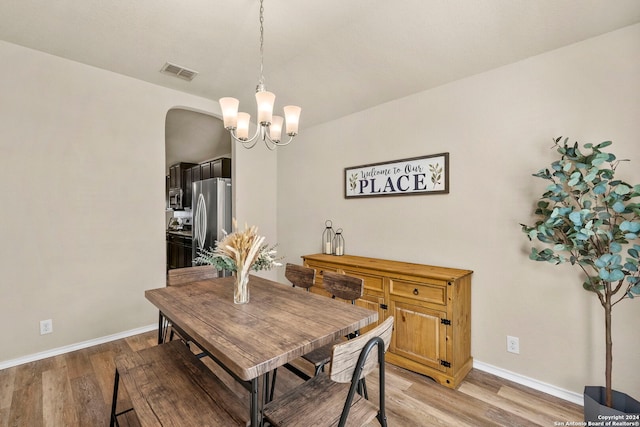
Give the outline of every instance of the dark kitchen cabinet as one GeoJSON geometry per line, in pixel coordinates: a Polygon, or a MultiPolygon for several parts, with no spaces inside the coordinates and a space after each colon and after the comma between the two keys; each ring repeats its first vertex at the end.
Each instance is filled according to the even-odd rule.
{"type": "Polygon", "coordinates": [[[171,189],[177,188],[181,188],[182,184],[182,172],[183,168],[182,167],[183,163],[179,163],[174,165],[170,166],[169,172],[170,182],[169,184],[171,189]]]}
{"type": "Polygon", "coordinates": [[[191,176],[192,182],[213,178],[231,178],[231,158],[221,158],[215,160],[204,162],[191,168],[191,176]]]}
{"type": "Polygon", "coordinates": [[[177,175],[178,165],[174,165],[169,167],[169,188],[177,188],[177,175]]]}
{"type": "Polygon", "coordinates": [[[201,172],[201,180],[209,179],[213,177],[212,174],[211,162],[207,162],[200,164],[201,172]]]}
{"type": "Polygon", "coordinates": [[[193,168],[185,168],[183,171],[183,180],[184,184],[183,189],[183,208],[192,208],[192,192],[193,194],[192,181],[193,183],[192,174],[193,168]]]}
{"type": "Polygon", "coordinates": [[[192,181],[192,167],[197,165],[193,163],[180,162],[169,167],[169,190],[181,190],[181,201],[179,209],[191,207],[192,181]]]}
{"type": "Polygon", "coordinates": [[[167,270],[171,269],[187,267],[192,267],[192,240],[190,236],[179,235],[171,233],[167,233],[167,270]]]}
{"type": "Polygon", "coordinates": [[[231,158],[221,158],[211,162],[211,168],[212,178],[231,178],[231,158]]]}
{"type": "Polygon", "coordinates": [[[192,182],[196,182],[202,180],[201,175],[201,166],[199,165],[197,165],[191,168],[192,182]]]}

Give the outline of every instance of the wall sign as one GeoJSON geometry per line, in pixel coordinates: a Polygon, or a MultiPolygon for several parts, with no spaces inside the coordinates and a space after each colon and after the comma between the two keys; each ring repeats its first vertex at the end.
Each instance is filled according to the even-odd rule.
{"type": "Polygon", "coordinates": [[[449,152],[432,155],[345,168],[344,174],[345,198],[390,196],[428,194],[444,194],[449,193],[449,152]]]}

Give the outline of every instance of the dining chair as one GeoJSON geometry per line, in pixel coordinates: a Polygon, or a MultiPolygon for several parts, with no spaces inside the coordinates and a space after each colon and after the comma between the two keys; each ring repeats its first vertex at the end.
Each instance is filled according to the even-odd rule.
{"type": "Polygon", "coordinates": [[[302,288],[308,291],[314,285],[316,271],[312,268],[295,264],[287,263],[285,267],[285,277],[288,281],[292,283],[293,287],[297,287],[302,288]]]}
{"type": "Polygon", "coordinates": [[[218,269],[217,271],[213,265],[203,265],[201,266],[187,267],[168,270],[167,275],[167,286],[175,286],[190,283],[201,280],[205,280],[218,277],[218,269]]]}
{"type": "MultiPolygon", "coordinates": [[[[337,298],[348,301],[352,304],[363,295],[364,285],[363,279],[356,277],[338,273],[325,271],[323,274],[323,283],[325,290],[331,294],[333,298],[337,298]]],[[[317,375],[331,359],[332,350],[332,346],[343,341],[339,340],[332,343],[328,344],[302,356],[306,360],[314,365],[314,375],[317,375]]],[[[360,333],[357,331],[349,336],[349,338],[356,336],[360,333]]]]}
{"type": "MultiPolygon", "coordinates": [[[[315,280],[316,270],[312,268],[300,265],[289,263],[287,263],[285,267],[285,278],[291,283],[294,288],[297,287],[301,288],[309,292],[310,288],[314,285],[315,280]]],[[[297,367],[289,363],[284,366],[296,375],[305,380],[307,380],[311,377],[297,367]]],[[[272,399],[274,395],[277,373],[277,368],[272,371],[271,389],[269,399],[272,399]]]]}
{"type": "MultiPolygon", "coordinates": [[[[213,265],[203,265],[201,266],[187,267],[168,270],[166,282],[166,286],[177,286],[184,285],[202,280],[206,280],[218,277],[218,271],[213,265]]],[[[161,342],[165,342],[173,340],[176,334],[176,330],[165,318],[163,322],[163,329],[161,342]],[[167,340],[167,331],[170,329],[169,335],[167,340]]],[[[188,346],[188,342],[180,337],[188,346]]],[[[177,335],[180,335],[178,331],[177,335]]]]}
{"type": "Polygon", "coordinates": [[[377,418],[381,426],[386,427],[387,423],[385,408],[385,353],[389,346],[392,334],[394,318],[390,315],[385,321],[375,328],[359,336],[334,346],[332,350],[331,364],[328,375],[323,372],[289,391],[282,396],[266,404],[264,408],[265,419],[274,427],[299,426],[311,427],[346,426],[362,426],[377,418]],[[363,397],[358,391],[359,384],[368,374],[374,371],[377,366],[379,375],[379,402],[378,406],[363,397]]]}

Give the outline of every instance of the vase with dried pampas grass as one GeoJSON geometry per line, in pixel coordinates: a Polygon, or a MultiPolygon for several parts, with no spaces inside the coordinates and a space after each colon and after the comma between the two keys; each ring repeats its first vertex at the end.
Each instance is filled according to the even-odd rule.
{"type": "Polygon", "coordinates": [[[249,302],[249,271],[269,270],[282,265],[276,257],[276,245],[270,246],[264,243],[265,237],[258,235],[258,228],[254,226],[248,227],[245,223],[245,229],[241,231],[237,229],[237,221],[233,218],[233,227],[235,231],[229,234],[224,231],[224,238],[217,242],[216,247],[201,251],[195,261],[196,264],[210,264],[221,270],[233,271],[235,276],[234,293],[234,303],[243,304],[249,302]]]}

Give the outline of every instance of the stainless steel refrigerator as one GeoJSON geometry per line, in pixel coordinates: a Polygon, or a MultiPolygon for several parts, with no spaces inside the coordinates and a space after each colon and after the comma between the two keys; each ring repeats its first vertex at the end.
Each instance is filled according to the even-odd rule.
{"type": "Polygon", "coordinates": [[[198,255],[199,250],[204,249],[214,248],[217,240],[223,239],[223,229],[228,233],[232,233],[231,184],[231,180],[227,178],[213,178],[194,182],[192,195],[193,223],[192,259],[194,260],[198,255]]]}

